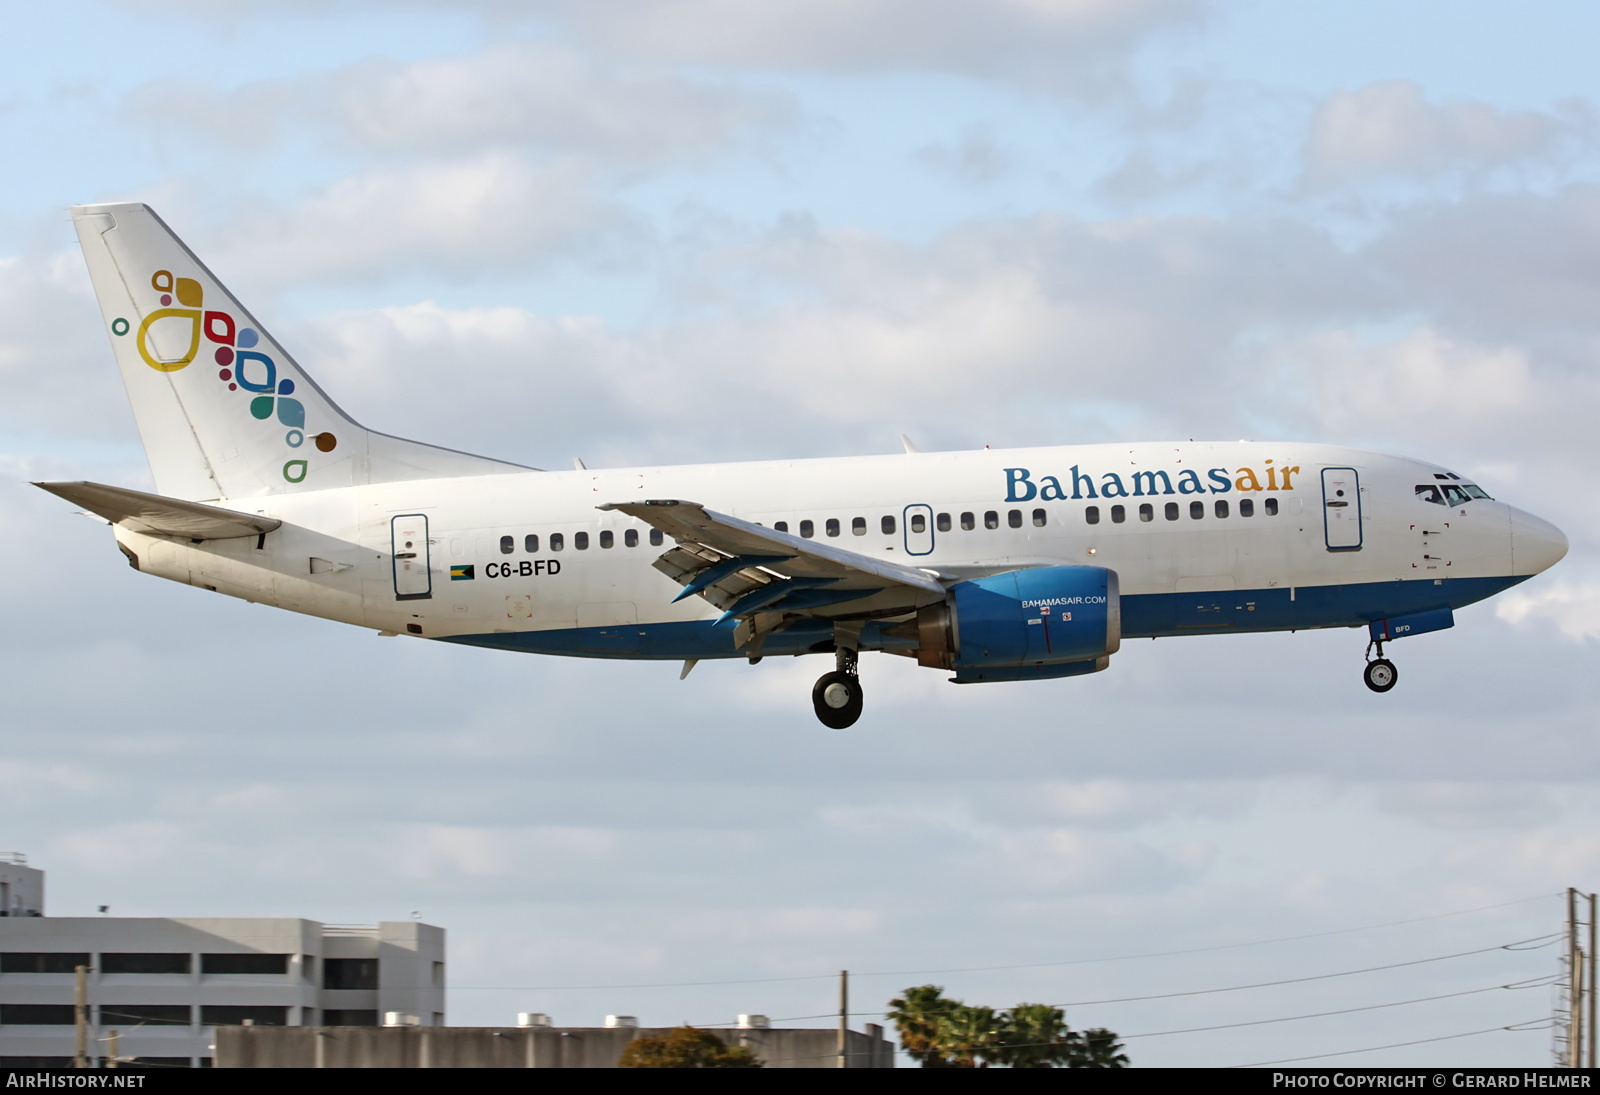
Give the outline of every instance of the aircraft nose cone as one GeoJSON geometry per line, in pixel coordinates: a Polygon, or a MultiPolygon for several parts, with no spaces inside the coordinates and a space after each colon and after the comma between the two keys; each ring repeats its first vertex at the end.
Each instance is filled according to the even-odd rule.
{"type": "Polygon", "coordinates": [[[1533,575],[1546,570],[1564,557],[1568,550],[1568,540],[1558,527],[1532,515],[1511,507],[1511,534],[1513,565],[1514,573],[1521,575],[1533,575]]]}

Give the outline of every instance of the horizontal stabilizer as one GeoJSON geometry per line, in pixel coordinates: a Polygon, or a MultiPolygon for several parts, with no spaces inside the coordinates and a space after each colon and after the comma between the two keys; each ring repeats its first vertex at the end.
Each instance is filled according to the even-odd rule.
{"type": "Polygon", "coordinates": [[[283,525],[279,520],[133,490],[88,482],[40,482],[35,485],[108,520],[137,532],[187,538],[193,540],[222,539],[262,535],[283,525]]]}

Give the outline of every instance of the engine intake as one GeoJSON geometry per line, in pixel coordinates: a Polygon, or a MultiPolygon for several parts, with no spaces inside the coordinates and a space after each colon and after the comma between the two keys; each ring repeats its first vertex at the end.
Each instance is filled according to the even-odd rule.
{"type": "Polygon", "coordinates": [[[918,664],[947,669],[1064,664],[1099,660],[1119,650],[1121,634],[1120,599],[1117,573],[1106,568],[1083,566],[1058,566],[1023,569],[953,585],[945,604],[922,608],[917,616],[918,664]]]}

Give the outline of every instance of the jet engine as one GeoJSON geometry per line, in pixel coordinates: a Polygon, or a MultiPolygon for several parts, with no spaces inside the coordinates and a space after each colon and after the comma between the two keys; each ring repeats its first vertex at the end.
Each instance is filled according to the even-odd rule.
{"type": "Polygon", "coordinates": [[[918,664],[957,671],[959,681],[1010,680],[1063,676],[1103,669],[1120,646],[1121,624],[1118,578],[1113,570],[1088,566],[1055,566],[1024,569],[959,583],[952,587],[944,604],[923,607],[916,620],[918,664]]]}

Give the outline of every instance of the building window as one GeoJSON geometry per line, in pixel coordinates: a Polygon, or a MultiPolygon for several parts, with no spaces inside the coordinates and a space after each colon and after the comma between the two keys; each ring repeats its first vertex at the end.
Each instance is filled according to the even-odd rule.
{"type": "Polygon", "coordinates": [[[75,1006],[70,1004],[0,1004],[0,1025],[63,1025],[70,1026],[75,1024],[75,1006]]]}
{"type": "Polygon", "coordinates": [[[104,1026],[115,1026],[127,1024],[190,1026],[192,1022],[191,1006],[180,1004],[112,1004],[99,1006],[99,1023],[104,1026]]]}
{"type": "Polygon", "coordinates": [[[1227,518],[1229,515],[1229,503],[1225,500],[1219,499],[1214,502],[1214,508],[1215,516],[1219,518],[1227,518]]]}
{"type": "Polygon", "coordinates": [[[1264,500],[1264,507],[1266,515],[1273,516],[1277,515],[1279,511],[1278,503],[1278,499],[1274,497],[1270,497],[1264,500]]]}
{"type": "Polygon", "coordinates": [[[442,961],[434,961],[432,964],[432,985],[436,988],[445,988],[445,963],[442,961]]]}
{"type": "Polygon", "coordinates": [[[975,529],[975,521],[973,512],[968,511],[962,513],[960,517],[960,525],[961,529],[969,531],[975,529]]]}
{"type": "Polygon", "coordinates": [[[330,990],[375,990],[379,988],[378,971],[378,960],[374,958],[324,958],[323,988],[330,990]]]}
{"type": "Polygon", "coordinates": [[[631,548],[636,547],[639,542],[638,530],[630,528],[624,531],[624,543],[626,547],[631,548]]]}
{"type": "Polygon", "coordinates": [[[558,552],[564,549],[565,543],[563,534],[559,533],[554,533],[549,535],[549,546],[551,551],[558,552]]]}
{"type": "Polygon", "coordinates": [[[999,529],[999,517],[997,511],[986,511],[984,517],[984,525],[986,529],[999,529]]]}
{"type": "Polygon", "coordinates": [[[206,975],[282,975],[288,973],[288,963],[291,956],[286,954],[240,953],[214,953],[201,955],[201,974],[206,975]]]}
{"type": "Polygon", "coordinates": [[[315,965],[316,959],[314,955],[302,955],[302,976],[308,981],[315,982],[315,965]]]}
{"type": "Polygon", "coordinates": [[[1166,520],[1171,521],[1177,521],[1180,517],[1180,508],[1177,502],[1169,502],[1165,504],[1164,512],[1166,520]]]}
{"type": "Polygon", "coordinates": [[[536,534],[527,534],[524,539],[524,549],[526,553],[532,554],[539,552],[539,536],[536,534]]]}
{"type": "Polygon", "coordinates": [[[840,536],[841,526],[839,520],[835,518],[829,518],[825,523],[825,531],[827,536],[831,538],[840,536]]]}
{"type": "Polygon", "coordinates": [[[1142,503],[1139,508],[1139,517],[1141,522],[1148,523],[1154,520],[1153,508],[1151,504],[1147,503],[1142,503]]]}
{"type": "Polygon", "coordinates": [[[373,1027],[378,1026],[378,1013],[376,1009],[324,1009],[324,1026],[373,1027]]]}
{"type": "Polygon", "coordinates": [[[602,530],[599,535],[599,546],[603,549],[611,549],[614,545],[614,536],[612,530],[602,530]]]}
{"type": "Polygon", "coordinates": [[[1204,506],[1203,502],[1197,500],[1190,503],[1190,517],[1193,519],[1202,519],[1204,515],[1204,506]]]}
{"type": "Polygon", "coordinates": [[[100,971],[105,974],[190,974],[192,956],[186,953],[100,953],[100,971]]]}
{"type": "Polygon", "coordinates": [[[49,973],[72,974],[78,966],[91,966],[90,954],[73,952],[0,952],[0,973],[49,973]]]}
{"type": "Polygon", "coordinates": [[[1033,510],[1032,517],[1032,522],[1035,527],[1044,527],[1047,523],[1047,511],[1041,508],[1033,510]]]}
{"type": "Polygon", "coordinates": [[[936,529],[940,532],[946,532],[950,531],[952,526],[949,513],[940,513],[936,515],[936,529]]]}
{"type": "Polygon", "coordinates": [[[502,535],[499,540],[499,549],[502,554],[511,554],[514,552],[515,544],[514,536],[509,535],[502,535]]]}
{"type": "Polygon", "coordinates": [[[1252,517],[1254,513],[1254,503],[1252,499],[1247,498],[1239,500],[1238,511],[1240,517],[1252,517]]]}
{"type": "Polygon", "coordinates": [[[204,1026],[231,1026],[244,1024],[247,1020],[256,1026],[288,1026],[288,1006],[250,1005],[202,1005],[200,1023],[204,1026]]]}
{"type": "Polygon", "coordinates": [[[881,518],[880,527],[883,534],[888,535],[893,535],[896,531],[896,520],[894,516],[886,515],[881,518]]]}
{"type": "Polygon", "coordinates": [[[1099,523],[1100,519],[1100,511],[1098,506],[1089,506],[1084,510],[1086,523],[1090,525],[1095,525],[1099,523]]]}

